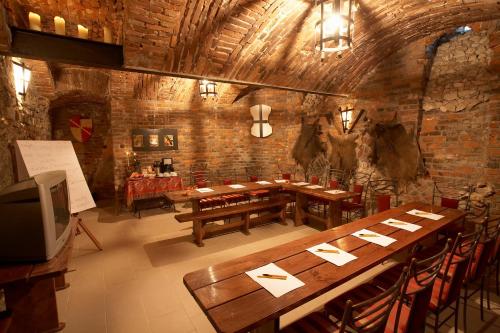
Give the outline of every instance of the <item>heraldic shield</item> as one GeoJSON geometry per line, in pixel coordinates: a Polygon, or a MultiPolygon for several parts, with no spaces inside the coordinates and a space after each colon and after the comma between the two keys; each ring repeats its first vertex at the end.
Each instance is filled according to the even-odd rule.
{"type": "Polygon", "coordinates": [[[92,135],[93,130],[92,119],[88,118],[83,118],[78,115],[70,117],[69,121],[70,129],[73,136],[78,142],[85,142],[89,141],[92,135]]]}
{"type": "Polygon", "coordinates": [[[262,105],[255,105],[250,108],[250,111],[253,118],[253,124],[251,128],[251,134],[256,137],[262,138],[270,136],[272,134],[273,130],[269,122],[269,116],[271,112],[271,106],[260,104],[262,105]]]}

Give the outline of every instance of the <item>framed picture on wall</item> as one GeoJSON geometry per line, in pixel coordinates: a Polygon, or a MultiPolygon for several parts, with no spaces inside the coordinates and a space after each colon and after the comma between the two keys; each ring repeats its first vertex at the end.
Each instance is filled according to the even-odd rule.
{"type": "Polygon", "coordinates": [[[157,151],[174,150],[178,150],[178,134],[177,129],[149,129],[139,128],[132,130],[132,146],[134,151],[157,151]]]}
{"type": "Polygon", "coordinates": [[[133,148],[140,148],[144,147],[144,135],[140,134],[134,134],[136,135],[132,135],[133,144],[133,148]]]}

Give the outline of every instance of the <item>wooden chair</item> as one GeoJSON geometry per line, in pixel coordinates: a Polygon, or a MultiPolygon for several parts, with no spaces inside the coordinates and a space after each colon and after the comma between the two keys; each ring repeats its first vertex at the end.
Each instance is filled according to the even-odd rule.
{"type": "Polygon", "coordinates": [[[375,207],[378,213],[389,209],[394,206],[396,207],[399,206],[399,198],[398,181],[389,179],[382,179],[380,180],[369,180],[369,186],[371,207],[372,215],[375,211],[375,207]]]}
{"type": "Polygon", "coordinates": [[[455,325],[455,333],[458,333],[458,314],[460,302],[460,294],[463,283],[467,273],[469,264],[474,253],[482,231],[477,231],[466,235],[458,234],[452,247],[450,252],[446,256],[445,262],[435,282],[432,292],[431,299],[429,303],[429,314],[434,317],[432,325],[435,333],[437,333],[440,327],[449,319],[454,315],[455,325]],[[440,322],[440,313],[449,308],[453,309],[453,313],[440,322]]]}
{"type": "Polygon", "coordinates": [[[362,218],[366,216],[366,201],[368,192],[369,184],[372,173],[357,172],[357,173],[353,175],[351,183],[352,183],[352,191],[359,194],[350,200],[342,201],[342,207],[341,205],[342,212],[345,212],[346,217],[346,221],[350,221],[353,216],[358,218],[362,218]]]}
{"type": "MultiPolygon", "coordinates": [[[[496,241],[487,265],[487,269],[485,275],[485,285],[489,287],[489,280],[493,272],[495,276],[495,283],[496,295],[500,295],[499,285],[500,257],[500,235],[497,235],[496,241]]],[[[489,288],[486,288],[487,298],[487,306],[489,310],[491,310],[490,301],[490,292],[489,288]]],[[[494,220],[496,224],[500,223],[498,215],[494,220]]]]}
{"type": "Polygon", "coordinates": [[[288,333],[296,333],[300,332],[315,333],[348,332],[371,333],[379,333],[384,332],[391,310],[396,302],[401,293],[403,284],[407,284],[407,271],[406,267],[397,282],[392,286],[384,291],[377,288],[370,290],[370,298],[361,302],[354,304],[355,299],[348,299],[343,307],[343,315],[334,321],[330,319],[326,313],[314,312],[284,328],[279,332],[288,333]]]}

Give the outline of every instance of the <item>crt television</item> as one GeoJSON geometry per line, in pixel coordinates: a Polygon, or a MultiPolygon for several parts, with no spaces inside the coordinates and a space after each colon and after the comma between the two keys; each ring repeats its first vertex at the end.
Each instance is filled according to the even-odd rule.
{"type": "Polygon", "coordinates": [[[69,195],[65,171],[52,171],[39,174],[29,179],[10,186],[0,192],[0,262],[37,262],[50,260],[58,253],[65,244],[70,234],[70,218],[69,195]]]}

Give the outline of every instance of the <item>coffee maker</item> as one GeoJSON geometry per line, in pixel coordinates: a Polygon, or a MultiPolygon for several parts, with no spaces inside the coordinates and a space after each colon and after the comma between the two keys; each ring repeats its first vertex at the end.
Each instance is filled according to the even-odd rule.
{"type": "Polygon", "coordinates": [[[173,161],[173,159],[171,158],[162,158],[162,160],[160,166],[160,172],[163,173],[169,173],[174,172],[173,161]]]}

